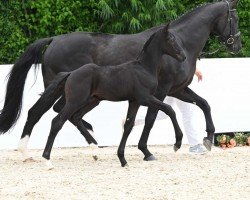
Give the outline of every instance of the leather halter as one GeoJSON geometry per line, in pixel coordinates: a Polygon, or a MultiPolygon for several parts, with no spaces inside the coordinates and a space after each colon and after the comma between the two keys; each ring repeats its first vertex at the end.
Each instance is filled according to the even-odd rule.
{"type": "Polygon", "coordinates": [[[237,10],[235,9],[230,9],[230,3],[226,0],[225,2],[227,3],[228,7],[228,16],[227,23],[224,29],[225,30],[229,22],[230,29],[230,33],[229,36],[223,36],[221,35],[215,36],[219,38],[224,45],[220,45],[220,47],[214,51],[212,52],[201,52],[199,56],[198,57],[199,61],[200,60],[202,56],[203,57],[207,55],[212,55],[216,53],[222,49],[226,47],[224,47],[225,44],[229,45],[233,45],[238,38],[240,37],[241,33],[240,31],[233,35],[232,18],[232,12],[234,12],[237,10]]]}
{"type": "Polygon", "coordinates": [[[241,33],[239,30],[236,34],[233,34],[232,19],[232,12],[234,12],[237,10],[235,9],[230,9],[230,3],[226,0],[225,2],[227,3],[228,7],[228,18],[226,26],[224,30],[225,30],[229,22],[230,33],[229,36],[225,37],[226,36],[218,36],[224,44],[233,45],[237,39],[238,38],[240,37],[241,33]]]}

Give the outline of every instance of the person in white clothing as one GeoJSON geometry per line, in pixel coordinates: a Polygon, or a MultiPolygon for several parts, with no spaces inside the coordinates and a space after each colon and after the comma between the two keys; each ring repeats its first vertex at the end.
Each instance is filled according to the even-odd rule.
{"type": "MultiPolygon", "coordinates": [[[[193,122],[195,122],[194,115],[194,108],[192,104],[184,102],[175,98],[171,97],[167,97],[164,99],[164,103],[166,103],[170,105],[171,106],[175,106],[179,109],[182,116],[182,117],[184,132],[186,135],[190,146],[189,151],[190,153],[203,154],[207,152],[206,148],[202,145],[202,137],[200,137],[200,130],[198,130],[197,125],[193,122]]],[[[203,80],[203,76],[202,72],[198,69],[196,69],[195,75],[197,76],[198,80],[198,82],[203,80]]],[[[159,113],[157,117],[158,118],[163,119],[167,117],[164,113],[160,112],[159,113]]]]}
{"type": "MultiPolygon", "coordinates": [[[[183,125],[184,131],[183,131],[186,135],[190,146],[189,151],[191,153],[199,154],[203,154],[207,152],[206,148],[202,145],[202,134],[200,130],[200,128],[196,122],[196,118],[194,110],[195,108],[193,104],[187,103],[175,98],[167,96],[164,100],[164,102],[173,107],[177,107],[179,110],[181,114],[183,125]]],[[[145,120],[144,122],[145,115],[141,115],[136,119],[135,124],[136,125],[144,124],[145,120]]],[[[195,74],[198,78],[198,82],[202,81],[203,77],[203,76],[202,72],[198,69],[196,67],[196,71],[195,74]]],[[[160,111],[159,111],[156,119],[158,120],[165,119],[167,118],[166,114],[160,111]]]]}

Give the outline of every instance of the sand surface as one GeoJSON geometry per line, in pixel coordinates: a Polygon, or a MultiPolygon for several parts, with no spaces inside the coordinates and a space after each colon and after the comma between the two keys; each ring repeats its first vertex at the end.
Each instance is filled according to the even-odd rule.
{"type": "Polygon", "coordinates": [[[53,170],[48,171],[42,158],[42,150],[29,150],[36,162],[22,163],[20,153],[16,151],[4,150],[0,152],[0,200],[17,199],[72,199],[105,199],[109,200],[114,199],[153,199],[158,200],[162,199],[167,200],[199,199],[203,200],[210,199],[250,199],[250,147],[241,147],[225,150],[214,147],[211,152],[205,155],[192,155],[188,153],[188,146],[183,146],[179,152],[174,153],[171,146],[150,146],[149,148],[153,154],[157,157],[157,161],[148,162],[144,161],[142,153],[135,147],[128,146],[125,153],[129,166],[128,168],[122,168],[116,155],[117,147],[98,148],[98,152],[99,160],[95,162],[92,158],[90,148],[57,148],[52,150],[52,161],[55,167],[53,170]]]}

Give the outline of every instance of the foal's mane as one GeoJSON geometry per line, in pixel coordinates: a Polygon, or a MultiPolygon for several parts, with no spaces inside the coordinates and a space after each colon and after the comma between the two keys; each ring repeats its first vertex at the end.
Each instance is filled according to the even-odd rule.
{"type": "Polygon", "coordinates": [[[155,37],[156,33],[158,33],[158,31],[162,31],[164,28],[161,29],[151,35],[149,39],[146,41],[141,51],[137,57],[136,60],[139,60],[141,56],[145,51],[151,42],[154,37],[155,37]]]}

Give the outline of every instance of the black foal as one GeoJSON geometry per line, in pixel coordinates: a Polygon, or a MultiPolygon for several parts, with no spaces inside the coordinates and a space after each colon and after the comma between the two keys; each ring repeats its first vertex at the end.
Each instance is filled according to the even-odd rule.
{"type": "MultiPolygon", "coordinates": [[[[174,110],[168,105],[153,97],[158,84],[158,76],[163,62],[162,58],[163,54],[167,54],[181,61],[185,61],[185,56],[173,34],[168,30],[167,26],[153,34],[145,44],[141,53],[137,59],[117,66],[111,66],[101,67],[95,64],[87,64],[72,72],[66,73],[60,73],[47,89],[35,105],[38,113],[40,109],[48,109],[58,99],[60,95],[64,94],[66,99],[66,104],[57,116],[53,119],[47,143],[44,151],[43,156],[47,161],[49,168],[53,167],[50,161],[50,155],[54,140],[57,134],[67,120],[70,120],[81,123],[82,117],[92,109],[90,105],[102,100],[117,101],[122,101],[129,100],[128,112],[124,126],[124,132],[118,150],[118,156],[123,167],[127,164],[124,155],[124,151],[127,139],[131,131],[134,124],[135,117],[140,105],[153,107],[162,111],[170,117],[172,121],[176,135],[175,151],[181,147],[183,134],[177,122],[174,110]]],[[[82,123],[81,127],[90,138],[94,140],[82,123]]]]}

